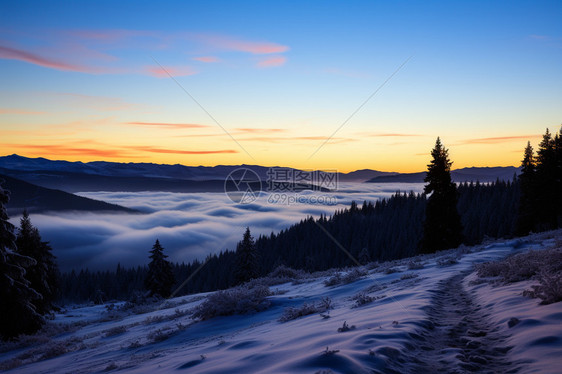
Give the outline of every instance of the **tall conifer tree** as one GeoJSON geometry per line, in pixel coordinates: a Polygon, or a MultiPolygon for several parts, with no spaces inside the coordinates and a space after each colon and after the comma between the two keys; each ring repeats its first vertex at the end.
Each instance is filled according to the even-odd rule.
{"type": "Polygon", "coordinates": [[[40,329],[44,322],[43,318],[37,313],[34,303],[41,299],[40,295],[30,287],[30,283],[26,278],[26,268],[36,263],[33,259],[16,253],[15,238],[13,231],[14,227],[8,220],[8,216],[5,207],[9,200],[8,192],[0,186],[0,317],[0,338],[9,339],[25,333],[30,334],[40,329]]]}
{"type": "Polygon", "coordinates": [[[450,248],[454,248],[461,244],[462,238],[462,227],[460,217],[457,208],[457,189],[455,183],[451,181],[450,168],[453,163],[449,160],[448,151],[442,144],[438,136],[434,149],[431,151],[432,159],[428,167],[428,171],[424,180],[426,184],[423,192],[429,196],[426,207],[423,237],[420,244],[420,249],[422,253],[429,253],[450,248]]]}
{"type": "Polygon", "coordinates": [[[41,314],[47,314],[53,307],[53,303],[56,296],[59,274],[58,267],[50,245],[46,242],[42,241],[40,234],[37,228],[33,226],[28,213],[24,211],[20,224],[16,239],[16,244],[18,253],[32,258],[37,262],[26,269],[27,274],[27,278],[31,283],[31,287],[41,295],[42,299],[36,303],[37,312],[41,314]]]}
{"type": "Polygon", "coordinates": [[[149,290],[151,295],[158,295],[166,298],[171,295],[171,289],[175,282],[171,263],[165,259],[168,257],[163,253],[164,248],[160,244],[158,239],[157,239],[151,251],[149,267],[147,275],[145,279],[145,288],[149,290]]]}
{"type": "Polygon", "coordinates": [[[236,251],[236,257],[235,280],[237,284],[243,283],[259,276],[259,258],[257,249],[249,228],[248,226],[243,236],[242,241],[238,243],[236,251]]]}
{"type": "Polygon", "coordinates": [[[529,141],[524,151],[524,157],[521,164],[521,173],[518,178],[519,178],[521,193],[519,203],[517,224],[516,231],[516,235],[526,235],[534,228],[536,219],[536,164],[533,149],[529,141]]]}

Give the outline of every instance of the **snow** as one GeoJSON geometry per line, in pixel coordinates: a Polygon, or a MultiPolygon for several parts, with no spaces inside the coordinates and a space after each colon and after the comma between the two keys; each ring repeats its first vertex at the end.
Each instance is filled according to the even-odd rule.
{"type": "MultiPolygon", "coordinates": [[[[0,352],[0,363],[19,358],[10,373],[85,373],[107,371],[134,373],[182,371],[193,373],[312,373],[327,369],[334,373],[405,372],[416,372],[423,363],[423,354],[419,354],[422,335],[427,342],[440,342],[430,317],[441,292],[455,293],[443,288],[453,278],[458,279],[474,310],[491,326],[490,335],[498,336],[498,344],[510,348],[505,356],[512,368],[520,368],[524,372],[557,372],[562,353],[562,302],[539,306],[539,301],[521,296],[522,291],[532,285],[529,281],[497,286],[475,281],[473,264],[500,259],[512,253],[551,246],[555,242],[549,236],[562,236],[562,231],[509,241],[499,241],[486,245],[443,252],[416,258],[425,266],[416,270],[407,269],[410,259],[371,266],[367,275],[352,283],[327,287],[324,282],[330,278],[328,274],[296,284],[288,283],[270,287],[275,294],[269,297],[272,306],[261,313],[220,317],[201,322],[192,320],[187,312],[201,303],[206,295],[191,295],[168,300],[149,313],[137,314],[106,310],[109,306],[77,306],[57,315],[50,324],[68,326],[67,330],[48,338],[42,344],[0,352]],[[326,312],[331,318],[325,318],[317,313],[286,322],[278,322],[285,308],[319,301],[327,296],[332,300],[333,309],[326,312]],[[352,297],[363,291],[378,299],[356,308],[352,297]],[[55,351],[50,359],[38,359],[57,344],[64,346],[62,352],[55,351]],[[355,327],[348,331],[338,332],[345,322],[355,327]],[[515,317],[521,321],[510,329],[507,322],[515,317]],[[444,266],[448,259],[455,259],[452,264],[444,266]],[[387,275],[389,267],[398,270],[387,275]]],[[[428,356],[443,362],[444,366],[458,361],[459,348],[446,348],[435,346],[428,356]]],[[[454,310],[456,305],[444,306],[444,311],[454,310]]]]}

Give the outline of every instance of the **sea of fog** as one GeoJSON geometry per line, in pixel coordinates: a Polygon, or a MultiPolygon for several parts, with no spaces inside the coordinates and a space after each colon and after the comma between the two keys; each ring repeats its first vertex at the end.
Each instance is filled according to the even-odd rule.
{"type": "MultiPolygon", "coordinates": [[[[99,270],[114,269],[118,263],[126,267],[148,264],[148,253],[157,238],[171,261],[188,263],[195,259],[203,260],[207,255],[227,249],[233,250],[242,236],[245,227],[250,227],[254,237],[279,231],[309,216],[331,215],[336,210],[348,207],[353,200],[360,204],[365,200],[372,201],[389,196],[398,191],[405,192],[410,191],[419,192],[423,191],[423,184],[412,183],[378,184],[356,183],[340,183],[337,191],[328,193],[308,191],[297,194],[289,192],[284,195],[262,192],[258,199],[248,204],[233,203],[225,193],[116,192],[85,192],[78,195],[121,205],[143,212],[143,214],[119,214],[72,212],[36,214],[31,215],[32,223],[38,227],[44,240],[49,241],[62,271],[84,268],[99,270]]],[[[11,222],[18,226],[20,217],[12,217],[11,222]]]]}

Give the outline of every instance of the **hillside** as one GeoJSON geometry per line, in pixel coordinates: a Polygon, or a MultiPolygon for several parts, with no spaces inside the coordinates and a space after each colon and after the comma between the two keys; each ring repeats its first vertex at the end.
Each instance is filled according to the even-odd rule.
{"type": "Polygon", "coordinates": [[[11,192],[11,196],[7,208],[10,215],[19,215],[25,208],[30,212],[61,211],[87,211],[92,212],[107,211],[129,213],[139,213],[138,211],[118,205],[79,196],[66,192],[54,189],[46,188],[23,181],[6,175],[0,174],[0,180],[4,180],[3,188],[11,192]]]}
{"type": "Polygon", "coordinates": [[[129,373],[162,372],[217,373],[233,372],[296,373],[341,373],[518,372],[557,372],[562,350],[562,301],[540,306],[538,300],[521,295],[537,281],[521,280],[504,284],[490,278],[478,278],[473,266],[517,253],[539,256],[545,250],[553,251],[562,234],[559,230],[510,241],[499,241],[476,247],[466,247],[399,261],[368,265],[366,269],[356,268],[309,274],[285,270],[272,277],[254,282],[252,287],[239,288],[216,294],[198,294],[145,305],[136,305],[119,302],[94,306],[69,306],[58,313],[42,332],[13,343],[4,343],[0,348],[0,367],[12,373],[90,372],[115,371],[129,373]],[[227,314],[236,310],[253,312],[211,317],[215,314],[227,314]],[[238,302],[228,301],[235,296],[238,302]]]}

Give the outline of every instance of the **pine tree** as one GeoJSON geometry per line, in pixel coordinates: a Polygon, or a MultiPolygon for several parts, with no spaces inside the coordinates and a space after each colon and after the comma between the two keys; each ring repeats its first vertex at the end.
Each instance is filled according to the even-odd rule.
{"type": "Polygon", "coordinates": [[[358,257],[358,261],[361,265],[365,265],[371,262],[371,260],[368,249],[367,248],[363,248],[359,254],[358,257]]]}
{"type": "Polygon", "coordinates": [[[524,151],[524,157],[521,164],[521,173],[519,176],[519,180],[521,192],[519,204],[516,233],[518,235],[527,235],[534,227],[536,219],[536,165],[532,146],[529,141],[524,151]]]}
{"type": "Polygon", "coordinates": [[[457,189],[455,184],[451,181],[450,168],[453,163],[449,160],[448,151],[443,146],[438,136],[434,149],[430,152],[433,158],[431,162],[428,166],[428,171],[424,181],[427,183],[424,188],[424,193],[429,196],[426,207],[423,238],[420,243],[420,248],[422,253],[429,253],[450,248],[455,248],[462,243],[462,227],[460,217],[457,208],[457,189]]]}
{"type": "Polygon", "coordinates": [[[557,219],[557,227],[562,227],[562,193],[558,192],[562,190],[562,127],[561,125],[559,133],[555,135],[554,142],[555,164],[555,185],[554,190],[557,191],[555,203],[557,219]]]}
{"type": "Polygon", "coordinates": [[[144,282],[146,290],[149,290],[151,295],[158,295],[166,298],[171,295],[171,289],[175,282],[171,263],[165,259],[168,257],[163,253],[163,248],[160,244],[158,238],[150,251],[151,255],[149,257],[151,261],[148,266],[148,271],[144,282]]]}
{"type": "Polygon", "coordinates": [[[555,142],[548,128],[547,128],[542,140],[539,145],[537,153],[536,178],[536,202],[538,229],[542,231],[557,228],[556,209],[556,202],[559,197],[560,191],[556,189],[556,180],[557,170],[556,165],[555,142]]]}
{"type": "Polygon", "coordinates": [[[243,236],[242,241],[238,243],[236,251],[236,257],[235,280],[236,284],[240,284],[256,278],[259,276],[259,260],[258,253],[254,239],[251,234],[248,226],[243,236]]]}
{"type": "Polygon", "coordinates": [[[48,243],[41,240],[40,234],[37,228],[33,226],[26,210],[23,215],[20,221],[20,225],[16,239],[17,252],[25,256],[30,257],[35,260],[35,264],[26,269],[27,274],[27,278],[31,283],[31,287],[41,295],[42,299],[35,304],[37,308],[37,312],[41,314],[45,314],[52,310],[58,286],[59,273],[55,258],[52,253],[52,249],[48,243]]]}
{"type": "Polygon", "coordinates": [[[0,317],[0,338],[5,339],[10,339],[24,333],[29,334],[33,333],[40,329],[44,322],[43,318],[36,311],[34,303],[41,299],[40,295],[30,287],[30,283],[26,278],[26,268],[36,263],[33,259],[16,253],[15,238],[13,232],[14,226],[9,222],[5,206],[9,200],[8,192],[3,190],[0,185],[0,317]]]}

